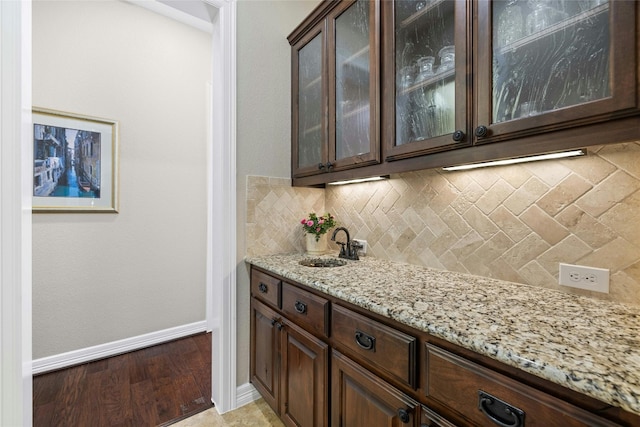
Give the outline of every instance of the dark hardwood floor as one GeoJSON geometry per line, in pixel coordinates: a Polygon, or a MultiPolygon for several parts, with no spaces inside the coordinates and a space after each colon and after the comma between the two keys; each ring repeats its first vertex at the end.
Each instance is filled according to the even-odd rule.
{"type": "Polygon", "coordinates": [[[150,426],[167,425],[213,406],[211,400],[211,333],[203,333],[125,354],[33,377],[33,425],[37,427],[58,426],[72,427],[125,426],[150,426]]]}

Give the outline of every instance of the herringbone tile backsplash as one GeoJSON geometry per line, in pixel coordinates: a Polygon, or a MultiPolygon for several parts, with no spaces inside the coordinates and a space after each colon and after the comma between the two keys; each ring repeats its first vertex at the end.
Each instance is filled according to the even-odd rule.
{"type": "Polygon", "coordinates": [[[341,225],[348,228],[352,236],[368,241],[370,256],[557,289],[640,306],[640,143],[627,143],[609,146],[590,147],[586,157],[559,161],[549,161],[457,172],[429,170],[394,175],[388,181],[331,187],[325,190],[290,187],[290,180],[248,176],[247,185],[247,252],[252,255],[304,251],[303,233],[298,221],[309,212],[332,212],[341,225]],[[610,294],[601,294],[557,285],[559,262],[606,268],[611,270],[610,294]]]}

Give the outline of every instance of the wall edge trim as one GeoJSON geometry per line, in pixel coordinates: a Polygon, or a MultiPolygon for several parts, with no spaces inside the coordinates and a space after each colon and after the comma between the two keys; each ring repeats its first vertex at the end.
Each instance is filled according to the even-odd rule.
{"type": "Polygon", "coordinates": [[[258,400],[261,396],[252,384],[248,382],[237,387],[236,394],[236,398],[237,408],[258,400]]]}
{"type": "Polygon", "coordinates": [[[204,320],[196,322],[149,333],[72,351],[33,360],[32,365],[32,374],[36,375],[48,372],[121,354],[177,339],[198,333],[207,331],[207,322],[204,320]]]}

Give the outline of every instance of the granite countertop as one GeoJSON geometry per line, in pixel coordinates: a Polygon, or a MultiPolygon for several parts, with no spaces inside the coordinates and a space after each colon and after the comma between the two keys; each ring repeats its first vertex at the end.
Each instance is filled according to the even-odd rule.
{"type": "Polygon", "coordinates": [[[432,335],[615,406],[640,415],[640,307],[628,306],[536,287],[465,274],[443,271],[419,266],[364,257],[359,261],[347,261],[349,265],[332,268],[303,267],[297,262],[308,257],[303,254],[246,257],[246,262],[432,335]]]}

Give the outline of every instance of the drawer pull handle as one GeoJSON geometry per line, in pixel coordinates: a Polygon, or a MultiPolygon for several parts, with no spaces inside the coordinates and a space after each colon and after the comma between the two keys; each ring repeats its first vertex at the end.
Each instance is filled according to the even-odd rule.
{"type": "Polygon", "coordinates": [[[478,408],[492,421],[500,427],[524,427],[525,412],[489,394],[481,390],[478,390],[478,408]]]}
{"type": "Polygon", "coordinates": [[[372,336],[358,330],[356,330],[355,336],[355,340],[358,346],[366,350],[370,350],[375,351],[375,337],[372,336]]]}
{"type": "Polygon", "coordinates": [[[262,293],[267,293],[268,291],[268,287],[264,283],[260,283],[258,287],[259,291],[262,293]]]}
{"type": "Polygon", "coordinates": [[[307,308],[307,304],[304,303],[300,301],[296,300],[295,304],[294,305],[295,311],[301,314],[306,314],[307,308]]]}
{"type": "Polygon", "coordinates": [[[407,423],[410,421],[410,417],[409,413],[406,409],[402,408],[401,408],[399,409],[398,409],[397,413],[399,420],[403,423],[407,423]]]}

